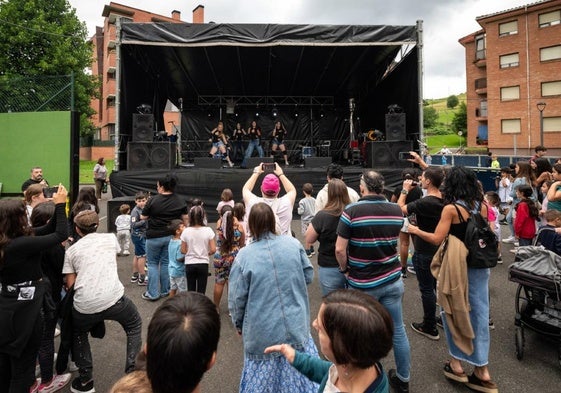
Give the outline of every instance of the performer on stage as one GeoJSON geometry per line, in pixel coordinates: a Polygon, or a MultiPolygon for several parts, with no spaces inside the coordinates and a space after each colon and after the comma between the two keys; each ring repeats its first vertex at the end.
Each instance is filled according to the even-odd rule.
{"type": "Polygon", "coordinates": [[[234,165],[228,156],[226,147],[227,143],[226,135],[224,133],[224,125],[222,121],[219,121],[217,127],[213,129],[211,133],[212,135],[212,147],[209,154],[212,159],[218,150],[221,152],[227,161],[229,166],[232,167],[234,165]]]}
{"type": "Polygon", "coordinates": [[[235,128],[232,133],[232,143],[233,149],[232,158],[235,162],[238,157],[239,152],[243,160],[245,151],[243,142],[243,138],[247,135],[245,130],[242,128],[240,123],[238,122],[235,128]]]}
{"type": "Polygon", "coordinates": [[[247,136],[248,134],[250,140],[249,143],[248,148],[246,151],[244,159],[241,166],[246,168],[247,159],[251,157],[254,149],[257,148],[258,154],[261,159],[264,155],[263,149],[260,143],[261,133],[261,128],[257,124],[255,120],[253,120],[247,132],[247,136]]]}
{"type": "Polygon", "coordinates": [[[284,139],[287,134],[286,130],[280,120],[275,123],[275,127],[272,133],[271,150],[271,157],[274,157],[274,153],[279,147],[283,155],[286,167],[289,165],[286,147],[284,143],[284,139]]]}

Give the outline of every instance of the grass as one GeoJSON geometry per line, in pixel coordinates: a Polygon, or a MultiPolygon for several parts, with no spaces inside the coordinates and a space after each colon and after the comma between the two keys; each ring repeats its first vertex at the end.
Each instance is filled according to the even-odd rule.
{"type": "Polygon", "coordinates": [[[462,146],[466,146],[465,136],[460,138],[457,134],[449,134],[447,135],[443,135],[427,136],[425,139],[429,147],[431,154],[438,152],[444,145],[450,148],[450,147],[454,148],[460,146],[460,139],[462,146]]]}
{"type": "MultiPolygon", "coordinates": [[[[93,175],[93,169],[97,161],[92,161],[80,160],[79,180],[79,184],[94,184],[93,175]]],[[[114,164],[114,160],[106,160],[106,165],[109,175],[113,170],[114,164]]]]}

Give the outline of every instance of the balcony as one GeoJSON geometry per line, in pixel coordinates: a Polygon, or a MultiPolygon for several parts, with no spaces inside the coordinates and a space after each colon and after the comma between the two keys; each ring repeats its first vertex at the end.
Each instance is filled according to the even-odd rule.
{"type": "Polygon", "coordinates": [[[485,78],[478,78],[480,79],[476,79],[474,83],[475,91],[477,94],[482,95],[486,95],[487,93],[487,79],[485,78]]]}
{"type": "Polygon", "coordinates": [[[488,116],[488,112],[487,108],[481,107],[475,109],[475,116],[477,121],[487,121],[488,116]]]}
{"type": "Polygon", "coordinates": [[[475,57],[474,61],[473,62],[477,67],[482,68],[486,67],[486,50],[484,49],[479,49],[481,50],[476,50],[475,57]]]}

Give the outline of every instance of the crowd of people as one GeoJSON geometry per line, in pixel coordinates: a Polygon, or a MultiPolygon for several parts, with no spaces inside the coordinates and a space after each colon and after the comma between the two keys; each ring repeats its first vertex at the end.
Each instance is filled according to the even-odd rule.
{"type": "Polygon", "coordinates": [[[362,171],[358,193],[343,182],[343,167],[332,163],[327,170],[327,182],[314,199],[313,185],[304,183],[299,203],[296,188],[278,163],[270,173],[262,164],[254,167],[242,190],[242,201],[235,202],[231,189],[225,188],[216,207],[220,217],[215,226],[208,223],[203,200],[186,200],[175,192],[178,179],[169,173],[156,180],[157,195],[138,192],[132,212],[128,205],[121,206],[115,233],[99,233],[99,187],[83,187],[66,217],[67,191],[60,183],[51,197],[42,192],[48,185],[40,168],[33,168],[22,199],[0,200],[0,388],[7,392],[56,392],[70,382],[72,392],[94,392],[93,361],[88,336],[103,338],[107,319],[120,323],[126,335],[125,376],[113,386],[112,392],[199,392],[202,375],[216,363],[222,299],[227,298],[227,313],[242,340],[244,359],[239,392],[389,392],[409,392],[411,373],[411,352],[402,306],[410,237],[414,249],[412,261],[420,293],[422,320],[409,324],[412,331],[432,340],[440,340],[439,326],[443,329],[450,358],[443,366],[444,377],[485,393],[499,392],[489,369],[490,327],[489,269],[468,266],[466,235],[468,218],[477,212],[487,219],[488,225],[500,234],[500,223],[512,223],[512,238],[522,247],[538,242],[556,253],[561,253],[561,163],[545,166],[543,156],[500,169],[496,191],[484,192],[473,171],[464,167],[429,166],[415,151],[410,153],[417,170],[404,171],[401,184],[388,201],[383,175],[372,169],[362,171]],[[133,298],[128,297],[118,275],[117,258],[133,253],[130,282],[147,287],[141,298],[151,303],[166,298],[151,317],[144,348],[141,339],[142,321],[133,298]],[[318,282],[323,296],[320,310],[311,324],[308,286],[315,278],[311,259],[317,241],[318,282]],[[294,205],[301,216],[303,244],[295,238],[291,228],[294,205]],[[384,370],[380,362],[393,348],[396,367],[384,370]],[[212,300],[205,295],[212,262],[214,285],[212,300]],[[460,291],[449,297],[445,288],[453,281],[460,291]],[[61,339],[55,361],[54,335],[59,328],[61,339]],[[317,331],[322,360],[311,334],[311,325],[317,331]],[[34,376],[36,362],[40,365],[41,379],[34,376]],[[442,243],[453,256],[442,257],[442,243]],[[70,381],[74,363],[79,375],[70,381]],[[253,191],[261,177],[259,194],[253,191]],[[541,225],[552,230],[538,231],[541,225]]]}

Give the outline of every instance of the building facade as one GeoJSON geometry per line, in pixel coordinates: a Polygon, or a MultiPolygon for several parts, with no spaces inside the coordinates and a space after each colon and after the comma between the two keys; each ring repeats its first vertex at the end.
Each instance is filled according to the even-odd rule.
{"type": "MultiPolygon", "coordinates": [[[[96,27],[96,33],[91,39],[93,50],[91,72],[100,79],[100,98],[92,99],[91,104],[96,113],[92,118],[96,131],[94,138],[94,146],[89,149],[81,149],[81,157],[85,159],[96,159],[102,156],[111,158],[114,154],[114,147],[111,142],[115,132],[116,106],[116,69],[117,63],[116,40],[116,23],[119,18],[122,23],[142,23],[153,22],[186,23],[182,21],[180,11],[173,10],[170,17],[157,14],[113,2],[104,6],[102,14],[104,21],[103,27],[96,27]]],[[[204,6],[200,5],[193,10],[193,23],[204,23],[204,6]]],[[[177,122],[179,115],[176,108],[170,108],[170,113],[165,114],[165,124],[168,125],[168,120],[177,122]]],[[[174,131],[170,129],[168,133],[174,131]]],[[[126,134],[126,130],[121,132],[126,134]]]]}
{"type": "Polygon", "coordinates": [[[475,18],[482,29],[458,40],[466,50],[467,110],[468,146],[487,145],[490,150],[497,154],[532,155],[535,146],[542,144],[549,148],[549,155],[561,155],[561,0],[547,0],[475,18]]]}

